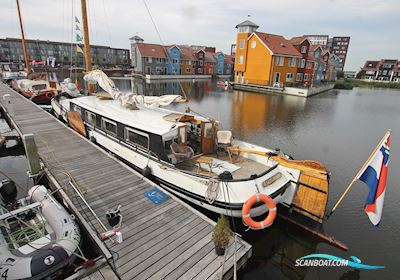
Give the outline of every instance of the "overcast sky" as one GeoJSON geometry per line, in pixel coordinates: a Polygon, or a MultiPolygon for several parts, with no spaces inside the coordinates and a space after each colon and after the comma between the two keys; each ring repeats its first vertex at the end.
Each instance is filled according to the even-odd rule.
{"type": "MultiPolygon", "coordinates": [[[[277,1],[265,0],[250,0],[246,1],[226,0],[145,0],[165,44],[190,44],[216,46],[217,50],[229,53],[231,44],[235,41],[236,32],[235,25],[249,18],[260,26],[258,31],[283,35],[286,38],[306,34],[322,34],[351,36],[345,70],[358,70],[366,59],[400,58],[400,33],[399,28],[400,0],[281,0],[277,1]]],[[[114,47],[129,48],[129,37],[137,34],[150,43],[161,43],[143,0],[87,0],[89,12],[90,38],[92,44],[110,45],[114,47]]],[[[81,20],[80,0],[20,0],[26,35],[30,39],[57,40],[71,42],[72,11],[81,20]]],[[[0,37],[20,37],[16,6],[15,0],[0,0],[0,37]]]]}

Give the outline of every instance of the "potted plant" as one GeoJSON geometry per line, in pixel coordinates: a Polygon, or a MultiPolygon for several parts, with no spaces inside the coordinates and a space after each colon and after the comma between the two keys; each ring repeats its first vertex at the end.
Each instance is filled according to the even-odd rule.
{"type": "Polygon", "coordinates": [[[215,245],[215,249],[216,253],[220,256],[224,255],[225,251],[225,248],[228,246],[231,235],[229,224],[229,222],[226,218],[225,216],[221,215],[222,216],[218,219],[217,223],[214,228],[212,235],[212,239],[215,245]]]}

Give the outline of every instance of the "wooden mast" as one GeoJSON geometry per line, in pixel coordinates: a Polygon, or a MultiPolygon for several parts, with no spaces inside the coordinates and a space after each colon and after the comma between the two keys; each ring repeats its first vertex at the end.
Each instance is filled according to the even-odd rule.
{"type": "MultiPolygon", "coordinates": [[[[86,70],[87,72],[92,71],[91,57],[90,50],[89,32],[88,30],[87,9],[86,0],[81,0],[82,20],[83,28],[84,44],[85,58],[86,70]]],[[[88,90],[89,94],[94,92],[94,87],[93,85],[88,83],[88,90]]]]}
{"type": "Polygon", "coordinates": [[[24,56],[25,62],[25,68],[27,73],[29,74],[30,70],[29,60],[27,50],[26,44],[24,31],[21,14],[19,2],[19,0],[16,0],[18,13],[20,26],[22,37],[22,44],[24,56]]]}

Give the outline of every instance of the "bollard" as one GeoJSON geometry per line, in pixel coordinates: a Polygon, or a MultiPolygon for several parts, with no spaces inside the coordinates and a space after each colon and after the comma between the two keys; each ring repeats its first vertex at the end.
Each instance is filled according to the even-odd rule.
{"type": "Polygon", "coordinates": [[[14,106],[13,105],[11,101],[11,96],[9,94],[5,94],[3,97],[4,102],[5,106],[4,104],[6,110],[11,117],[15,116],[14,106]]]}
{"type": "Polygon", "coordinates": [[[28,160],[30,175],[33,176],[37,175],[40,173],[41,169],[39,157],[37,150],[37,147],[35,143],[34,136],[33,134],[25,134],[22,136],[26,154],[28,160]]]}

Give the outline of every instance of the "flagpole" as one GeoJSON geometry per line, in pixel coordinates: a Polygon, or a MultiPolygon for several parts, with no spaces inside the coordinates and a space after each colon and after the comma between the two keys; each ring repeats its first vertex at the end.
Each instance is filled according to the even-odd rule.
{"type": "Polygon", "coordinates": [[[380,140],[378,144],[372,152],[361,168],[350,183],[344,192],[334,206],[330,212],[327,216],[327,220],[329,218],[341,203],[354,184],[357,180],[359,176],[371,159],[376,152],[381,146],[385,140],[389,135],[391,131],[390,129],[389,129],[381,140],[380,140]]]}

